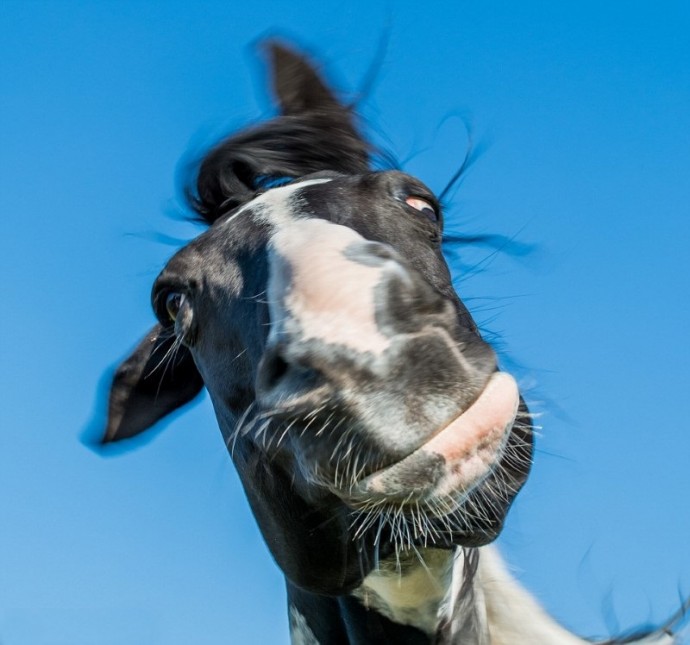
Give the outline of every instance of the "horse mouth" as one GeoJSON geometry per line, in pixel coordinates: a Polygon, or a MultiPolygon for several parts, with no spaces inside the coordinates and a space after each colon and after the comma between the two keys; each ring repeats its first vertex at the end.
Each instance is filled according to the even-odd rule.
{"type": "Polygon", "coordinates": [[[359,509],[387,503],[418,505],[424,502],[430,507],[451,511],[458,507],[478,485],[482,483],[500,462],[509,436],[517,416],[520,399],[517,384],[511,375],[495,371],[478,397],[468,408],[410,454],[395,463],[362,478],[344,496],[350,505],[359,509]]]}

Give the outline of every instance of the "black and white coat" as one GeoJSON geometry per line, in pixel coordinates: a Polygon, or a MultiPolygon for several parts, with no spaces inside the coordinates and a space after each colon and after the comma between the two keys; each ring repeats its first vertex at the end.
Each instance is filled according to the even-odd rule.
{"type": "MultiPolygon", "coordinates": [[[[585,642],[558,626],[507,573],[491,543],[500,532],[509,507],[528,475],[532,456],[532,421],[512,376],[497,370],[496,358],[453,288],[441,247],[443,224],[439,201],[420,180],[398,171],[371,171],[369,145],[356,131],[352,109],[340,103],[306,58],[275,42],[268,48],[281,116],[228,137],[205,156],[188,191],[190,203],[210,228],[174,255],[153,284],[152,301],[158,322],[113,376],[104,444],[136,436],[207,388],[222,432],[267,545],[286,578],[292,639],[295,645],[467,643],[479,645],[564,644],[585,642]]],[[[661,630],[623,642],[672,643],[674,638],[661,630]]]]}

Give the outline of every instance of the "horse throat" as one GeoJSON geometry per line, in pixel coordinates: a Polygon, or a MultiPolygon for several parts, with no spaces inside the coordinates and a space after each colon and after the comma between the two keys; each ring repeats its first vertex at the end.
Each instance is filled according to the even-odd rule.
{"type": "Polygon", "coordinates": [[[489,644],[484,599],[476,577],[479,552],[475,549],[461,549],[449,550],[433,548],[422,548],[415,550],[408,550],[382,561],[377,569],[369,574],[352,594],[370,611],[376,611],[395,623],[412,626],[427,634],[436,642],[470,642],[479,645],[489,644]]]}

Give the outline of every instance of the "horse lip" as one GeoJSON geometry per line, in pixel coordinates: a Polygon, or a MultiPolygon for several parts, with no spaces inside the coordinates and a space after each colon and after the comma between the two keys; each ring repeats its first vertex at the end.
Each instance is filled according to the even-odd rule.
{"type": "Polygon", "coordinates": [[[519,393],[515,379],[505,372],[495,372],[475,401],[457,417],[436,432],[421,446],[405,457],[391,465],[366,476],[349,489],[347,497],[352,503],[390,500],[394,501],[417,500],[433,495],[444,495],[459,491],[469,492],[491,472],[499,460],[518,411],[519,393]]]}

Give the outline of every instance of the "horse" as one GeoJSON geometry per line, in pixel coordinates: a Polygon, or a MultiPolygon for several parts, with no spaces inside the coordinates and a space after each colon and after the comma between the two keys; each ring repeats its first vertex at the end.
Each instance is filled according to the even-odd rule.
{"type": "MultiPolygon", "coordinates": [[[[286,579],[291,637],[293,645],[436,644],[509,645],[587,643],[555,622],[510,575],[492,543],[500,533],[511,504],[528,477],[533,457],[533,420],[513,376],[498,368],[497,358],[455,290],[442,252],[443,214],[438,198],[419,179],[398,170],[373,170],[374,147],[360,134],[354,108],[340,101],[309,56],[274,40],[266,45],[279,115],[235,133],[214,146],[200,162],[186,191],[190,205],[208,228],[174,255],[154,282],[151,299],[157,323],[113,375],[102,444],[136,437],[207,390],[222,434],[265,542],[286,579]]],[[[662,628],[607,642],[674,643],[669,624],[662,628]]]]}

